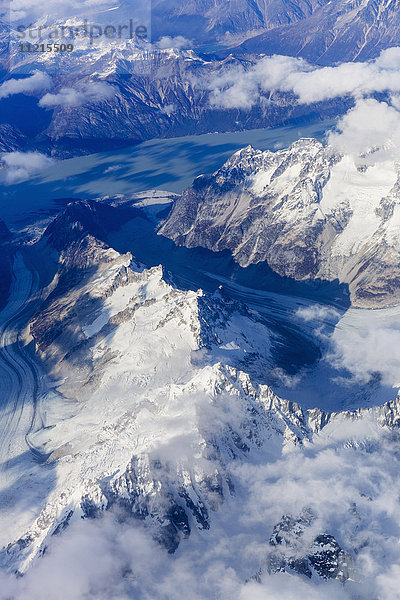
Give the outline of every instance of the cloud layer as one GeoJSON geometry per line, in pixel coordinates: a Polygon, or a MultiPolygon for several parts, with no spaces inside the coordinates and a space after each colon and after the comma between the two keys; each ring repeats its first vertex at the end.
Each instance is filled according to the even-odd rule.
{"type": "Polygon", "coordinates": [[[398,435],[382,430],[369,417],[358,421],[347,420],[337,424],[305,447],[289,447],[279,456],[273,456],[270,446],[248,461],[237,461],[231,470],[235,492],[212,517],[212,528],[199,533],[194,526],[190,539],[183,542],[175,555],[169,555],[154,542],[141,523],[129,518],[122,520],[109,513],[99,520],[76,520],[65,532],[52,538],[47,552],[21,580],[4,573],[0,576],[0,587],[4,597],[16,600],[101,600],[105,599],[176,600],[230,600],[234,598],[241,600],[321,600],[397,600],[400,568],[399,524],[400,520],[398,435]],[[354,558],[353,580],[343,585],[338,582],[310,581],[305,577],[283,574],[270,575],[265,568],[269,547],[268,540],[274,525],[285,514],[298,515],[305,506],[311,509],[317,517],[310,530],[310,537],[323,532],[331,533],[354,558]],[[253,576],[261,568],[261,583],[254,582],[253,576]]]}
{"type": "Polygon", "coordinates": [[[213,106],[223,108],[249,108],[257,103],[261,94],[272,91],[292,92],[297,98],[298,102],[307,104],[349,95],[359,99],[377,92],[391,91],[395,93],[400,92],[400,48],[392,48],[382,52],[377,59],[364,63],[344,63],[335,67],[315,67],[303,59],[276,55],[260,59],[254,66],[247,70],[238,66],[227,70],[211,79],[207,85],[211,92],[210,102],[213,106]]]}

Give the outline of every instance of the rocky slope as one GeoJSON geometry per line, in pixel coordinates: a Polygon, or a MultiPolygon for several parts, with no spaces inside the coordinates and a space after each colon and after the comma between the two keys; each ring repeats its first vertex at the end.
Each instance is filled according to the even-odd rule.
{"type": "Polygon", "coordinates": [[[331,65],[340,61],[366,60],[377,56],[382,50],[399,44],[399,4],[397,0],[340,0],[333,2],[310,3],[308,10],[303,10],[300,2],[290,3],[288,12],[282,14],[283,19],[267,20],[265,24],[267,30],[249,38],[233,51],[238,55],[260,54],[282,54],[302,57],[312,62],[323,65],[331,65]]]}
{"type": "Polygon", "coordinates": [[[115,148],[158,137],[169,137],[219,131],[229,131],[274,126],[303,120],[329,118],[342,113],[346,104],[339,99],[309,106],[296,104],[291,94],[270,92],[267,111],[264,100],[249,109],[221,109],[211,104],[209,84],[214,78],[223,77],[227,70],[239,66],[248,69],[256,62],[257,58],[235,58],[231,55],[224,58],[206,57],[188,47],[176,48],[173,41],[165,48],[129,40],[114,41],[101,38],[88,47],[86,40],[74,40],[75,50],[66,57],[56,53],[22,54],[19,50],[19,37],[12,31],[11,53],[9,78],[28,77],[40,70],[49,75],[47,89],[1,98],[2,122],[0,129],[0,145],[8,150],[34,148],[64,156],[115,148]],[[33,120],[26,121],[27,111],[34,116],[33,120]]]}
{"type": "Polygon", "coordinates": [[[202,246],[215,251],[229,249],[238,263],[244,267],[265,261],[279,275],[301,280],[315,279],[338,280],[349,285],[352,301],[355,306],[386,306],[399,301],[399,286],[398,258],[400,249],[395,233],[398,216],[398,168],[393,162],[356,166],[353,158],[335,154],[333,150],[312,139],[296,141],[289,149],[275,152],[264,152],[248,147],[236,153],[221,169],[209,176],[200,176],[175,204],[160,233],[174,240],[177,244],[191,247],[202,246]]]}

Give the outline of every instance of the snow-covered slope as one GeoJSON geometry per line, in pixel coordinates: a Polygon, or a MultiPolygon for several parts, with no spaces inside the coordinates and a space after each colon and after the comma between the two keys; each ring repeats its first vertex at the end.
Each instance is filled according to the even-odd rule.
{"type": "MultiPolygon", "coordinates": [[[[9,368],[9,392],[13,392],[12,382],[25,384],[23,419],[13,419],[14,433],[3,453],[0,473],[2,566],[11,571],[33,572],[56,543],[88,521],[109,513],[128,531],[142,529],[171,554],[182,555],[207,557],[215,542],[227,546],[221,555],[245,579],[262,582],[268,573],[287,572],[317,581],[356,579],[357,552],[362,554],[369,528],[365,514],[364,488],[353,493],[362,507],[355,507],[347,537],[333,516],[347,511],[350,497],[338,498],[337,503],[318,506],[317,491],[311,486],[307,497],[284,495],[275,487],[300,459],[314,476],[320,456],[353,452],[359,461],[378,460],[380,447],[391,453],[400,421],[399,398],[383,406],[350,412],[326,413],[318,409],[306,410],[295,403],[279,398],[263,380],[271,364],[271,333],[258,313],[226,298],[221,290],[212,296],[200,291],[183,291],[171,285],[162,267],[142,268],[129,253],[120,254],[103,242],[105,218],[112,227],[124,205],[104,205],[91,201],[80,201],[66,207],[47,228],[39,241],[25,250],[26,267],[20,264],[22,274],[32,268],[24,283],[47,284],[31,296],[32,315],[26,323],[17,300],[23,290],[15,268],[16,285],[7,311],[17,310],[15,317],[8,313],[0,354],[0,366],[9,368]],[[264,487],[261,496],[256,492],[263,469],[270,469],[268,486],[274,491],[269,502],[264,487]],[[32,422],[24,416],[30,409],[30,387],[35,410],[32,422]],[[241,542],[251,549],[240,559],[241,542]],[[39,255],[41,275],[34,271],[39,255]],[[239,540],[228,552],[231,539],[239,540]],[[24,433],[29,446],[23,449],[24,433]]],[[[139,589],[148,574],[132,568],[139,589]]],[[[335,477],[344,476],[340,459],[335,477]]],[[[117,576],[122,586],[126,575],[117,576]]]]}
{"type": "Polygon", "coordinates": [[[156,536],[172,551],[177,547],[181,535],[188,535],[190,527],[189,513],[204,529],[209,527],[209,511],[217,506],[229,489],[225,461],[247,448],[241,436],[257,441],[257,430],[250,426],[251,411],[247,409],[234,416],[234,422],[209,423],[205,415],[216,397],[232,386],[219,362],[220,358],[232,364],[247,364],[260,372],[268,365],[269,330],[244,307],[224,300],[220,293],[209,299],[201,292],[185,292],[175,289],[165,282],[161,266],[145,271],[133,261],[130,255],[120,255],[87,232],[96,229],[96,203],[82,202],[69,207],[48,228],[37,246],[53,260],[58,256],[59,266],[30,324],[25,343],[34,342],[38,354],[54,382],[54,389],[39,400],[40,429],[30,435],[30,440],[50,465],[56,462],[57,482],[29,533],[20,531],[21,540],[8,548],[6,562],[23,564],[44,545],[47,537],[72,513],[88,516],[116,504],[126,505],[134,516],[152,521],[156,536]]]}
{"type": "Polygon", "coordinates": [[[222,168],[210,176],[200,176],[175,204],[160,233],[174,240],[177,244],[191,247],[202,246],[217,251],[229,249],[240,265],[245,266],[265,261],[280,275],[302,280],[313,279],[337,280],[349,284],[353,305],[358,306],[383,306],[399,302],[399,256],[400,248],[397,235],[399,214],[398,165],[392,161],[374,164],[366,157],[366,165],[357,165],[351,157],[335,154],[332,149],[313,139],[303,139],[294,143],[290,148],[276,152],[256,150],[248,147],[234,154],[222,168]]]}

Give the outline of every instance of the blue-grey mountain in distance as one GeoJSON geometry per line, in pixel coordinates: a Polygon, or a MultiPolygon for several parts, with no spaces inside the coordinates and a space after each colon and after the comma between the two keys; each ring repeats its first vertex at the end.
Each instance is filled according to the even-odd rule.
{"type": "Polygon", "coordinates": [[[194,0],[185,9],[178,0],[158,0],[154,5],[153,24],[154,33],[159,36],[165,34],[167,17],[168,27],[179,33],[203,42],[217,41],[226,45],[235,54],[282,54],[303,57],[315,63],[327,65],[340,61],[365,60],[379,55],[380,50],[400,44],[400,13],[398,0],[367,0],[363,2],[343,0],[294,0],[288,3],[284,0],[254,1],[242,0],[234,4],[220,0],[216,2],[202,2],[194,0]]]}

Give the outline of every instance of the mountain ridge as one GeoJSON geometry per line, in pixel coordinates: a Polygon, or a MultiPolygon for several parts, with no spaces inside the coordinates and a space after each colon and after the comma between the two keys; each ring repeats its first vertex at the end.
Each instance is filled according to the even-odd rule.
{"type": "Polygon", "coordinates": [[[399,252],[396,240],[390,233],[397,218],[398,194],[398,173],[395,163],[372,164],[364,168],[357,166],[352,158],[344,156],[312,138],[296,141],[288,150],[262,151],[248,147],[236,153],[214,175],[198,177],[176,202],[158,233],[174,240],[176,244],[191,247],[202,246],[214,251],[230,250],[235,260],[243,267],[265,261],[277,274],[299,280],[316,279],[335,280],[348,284],[353,305],[377,307],[399,303],[398,275],[392,253],[399,252]],[[379,262],[373,262],[371,257],[379,255],[379,262]],[[392,208],[382,211],[386,205],[392,208]]]}

